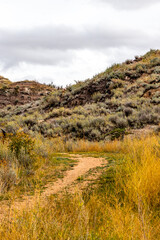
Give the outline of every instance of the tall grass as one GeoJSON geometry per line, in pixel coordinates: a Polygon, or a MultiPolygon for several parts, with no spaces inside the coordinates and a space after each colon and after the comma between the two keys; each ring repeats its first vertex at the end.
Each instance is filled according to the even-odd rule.
{"type": "Polygon", "coordinates": [[[38,134],[37,134],[35,138],[35,148],[38,153],[43,155],[46,156],[50,153],[57,152],[55,153],[70,152],[96,152],[119,152],[122,147],[122,142],[118,140],[110,141],[102,142],[104,141],[98,142],[91,142],[87,140],[83,139],[74,141],[75,140],[66,140],[66,139],[62,137],[53,138],[47,139],[49,138],[44,138],[42,135],[38,134]]]}
{"type": "MultiPolygon", "coordinates": [[[[100,178],[98,187],[92,192],[86,191],[82,193],[76,193],[72,195],[66,195],[59,197],[50,197],[45,204],[35,203],[33,209],[18,212],[13,216],[11,221],[3,220],[0,226],[0,239],[10,240],[27,239],[46,239],[44,240],[53,239],[61,240],[70,239],[106,239],[110,240],[125,239],[146,239],[155,240],[160,239],[160,138],[156,136],[150,136],[146,138],[136,139],[126,139],[118,149],[122,154],[122,158],[116,160],[114,166],[113,164],[106,170],[106,174],[100,178]]],[[[79,149],[84,150],[88,149],[97,150],[97,146],[93,144],[95,148],[91,148],[87,145],[80,145],[79,149]]],[[[117,151],[117,142],[107,146],[106,150],[108,151],[110,146],[110,150],[114,152],[113,146],[115,146],[115,151],[117,151]]],[[[99,148],[99,152],[103,149],[99,148]]]]}
{"type": "MultiPolygon", "coordinates": [[[[117,140],[116,140],[109,142],[90,142],[86,140],[78,140],[80,141],[72,142],[70,143],[72,147],[73,148],[69,148],[74,152],[119,152],[121,148],[121,142],[117,140]]],[[[67,151],[67,147],[66,145],[66,149],[67,151]]]]}

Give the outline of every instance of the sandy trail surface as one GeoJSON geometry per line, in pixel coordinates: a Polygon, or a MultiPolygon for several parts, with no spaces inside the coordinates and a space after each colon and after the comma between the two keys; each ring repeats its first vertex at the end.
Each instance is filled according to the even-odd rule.
{"type": "Polygon", "coordinates": [[[13,203],[9,201],[4,201],[0,202],[0,219],[4,218],[5,216],[8,217],[12,217],[15,211],[19,211],[25,209],[23,210],[30,208],[34,206],[36,202],[41,202],[45,201],[46,197],[50,196],[50,195],[58,193],[66,188],[66,186],[68,190],[70,186],[70,184],[72,188],[72,183],[79,177],[83,175],[89,171],[91,169],[95,168],[104,164],[104,158],[84,157],[86,156],[76,155],[71,155],[70,158],[75,159],[78,161],[76,165],[70,170],[66,171],[64,178],[60,179],[59,179],[55,182],[47,184],[45,187],[45,189],[41,194],[38,192],[33,196],[25,196],[20,200],[21,199],[14,200],[14,202],[13,203]]]}

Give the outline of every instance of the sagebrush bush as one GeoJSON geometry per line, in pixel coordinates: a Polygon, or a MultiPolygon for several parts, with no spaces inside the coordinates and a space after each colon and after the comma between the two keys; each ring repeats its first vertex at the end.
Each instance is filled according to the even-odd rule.
{"type": "Polygon", "coordinates": [[[11,121],[8,123],[7,124],[5,127],[5,129],[7,133],[11,133],[15,134],[19,129],[19,125],[16,123],[15,122],[15,121],[11,121]]]}
{"type": "Polygon", "coordinates": [[[124,108],[124,112],[126,117],[130,116],[133,112],[133,109],[132,109],[128,107],[129,108],[124,108]]]}
{"type": "Polygon", "coordinates": [[[56,94],[54,94],[47,99],[47,103],[45,103],[44,108],[48,109],[46,108],[52,108],[58,106],[60,102],[60,98],[58,94],[54,93],[56,94]]]}
{"type": "Polygon", "coordinates": [[[97,92],[92,95],[92,100],[96,102],[101,100],[101,99],[103,96],[104,95],[99,92],[97,92]]]}
{"type": "Polygon", "coordinates": [[[126,128],[128,125],[127,119],[120,117],[118,115],[114,115],[110,117],[109,116],[109,121],[114,124],[117,128],[126,128]]]}
{"type": "Polygon", "coordinates": [[[148,124],[158,124],[159,122],[159,115],[155,113],[151,112],[151,109],[150,112],[145,110],[146,111],[141,110],[143,111],[139,112],[138,117],[139,115],[139,120],[141,124],[141,125],[148,124]]]}

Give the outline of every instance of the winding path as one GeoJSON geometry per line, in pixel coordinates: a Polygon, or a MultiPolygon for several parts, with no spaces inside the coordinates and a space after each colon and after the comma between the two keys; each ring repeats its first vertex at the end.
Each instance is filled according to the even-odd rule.
{"type": "Polygon", "coordinates": [[[18,211],[23,209],[27,209],[33,207],[36,202],[41,202],[45,201],[46,197],[51,196],[49,195],[55,194],[70,186],[79,176],[83,175],[89,171],[89,170],[103,165],[104,161],[104,159],[102,158],[84,157],[80,155],[71,155],[70,159],[71,158],[77,159],[78,161],[77,165],[76,165],[70,170],[66,171],[65,175],[63,179],[58,179],[56,182],[47,184],[44,191],[40,194],[41,193],[38,193],[33,196],[24,196],[22,200],[16,200],[12,203],[8,205],[7,201],[0,202],[0,219],[4,218],[4,216],[8,216],[11,217],[14,212],[14,211],[18,211]]]}

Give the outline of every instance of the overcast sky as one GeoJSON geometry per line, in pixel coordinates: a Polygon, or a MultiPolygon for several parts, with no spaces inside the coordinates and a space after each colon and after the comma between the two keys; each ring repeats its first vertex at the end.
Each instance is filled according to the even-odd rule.
{"type": "Polygon", "coordinates": [[[0,14],[0,75],[7,77],[13,81],[26,80],[24,79],[35,80],[44,83],[48,83],[52,82],[57,85],[67,85],[75,82],[73,80],[84,80],[104,70],[113,63],[122,62],[128,59],[132,59],[136,55],[141,55],[152,49],[158,49],[160,44],[160,0],[78,0],[0,0],[1,13],[0,14]]]}

